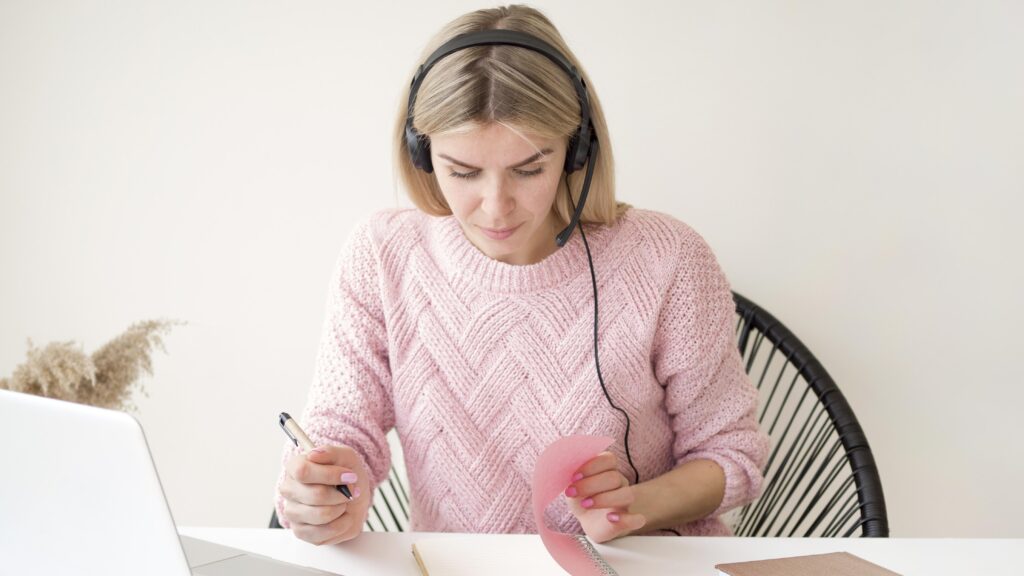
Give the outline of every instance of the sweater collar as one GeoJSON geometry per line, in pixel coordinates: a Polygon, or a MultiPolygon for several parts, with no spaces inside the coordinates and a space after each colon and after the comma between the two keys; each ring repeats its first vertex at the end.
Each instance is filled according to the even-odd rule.
{"type": "MultiPolygon", "coordinates": [[[[489,291],[504,293],[529,293],[548,289],[561,282],[567,282],[588,270],[587,255],[579,229],[575,230],[567,243],[537,263],[522,265],[508,264],[487,256],[468,240],[454,216],[432,217],[432,236],[439,250],[441,263],[447,276],[459,277],[489,291]]],[[[596,266],[610,243],[630,215],[631,209],[610,226],[587,226],[586,235],[596,266]]]]}

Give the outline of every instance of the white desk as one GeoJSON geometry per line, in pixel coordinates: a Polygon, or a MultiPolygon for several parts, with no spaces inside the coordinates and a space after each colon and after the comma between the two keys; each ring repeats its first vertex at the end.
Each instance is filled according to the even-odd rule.
{"type": "MultiPolygon", "coordinates": [[[[797,555],[846,551],[906,576],[1005,575],[1024,573],[1024,539],[766,539],[742,538],[650,537],[626,537],[598,548],[607,560],[624,576],[636,574],[668,574],[684,576],[716,576],[715,564],[797,555]]],[[[419,538],[434,537],[468,536],[461,534],[420,533],[365,533],[354,540],[335,546],[317,547],[296,538],[287,530],[184,527],[180,533],[291,562],[349,576],[420,575],[410,545],[419,538]]],[[[471,535],[472,538],[536,538],[536,535],[471,535]]]]}

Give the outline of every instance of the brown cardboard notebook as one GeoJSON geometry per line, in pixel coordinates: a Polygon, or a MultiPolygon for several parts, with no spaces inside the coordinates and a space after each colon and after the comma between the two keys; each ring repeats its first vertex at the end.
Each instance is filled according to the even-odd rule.
{"type": "Polygon", "coordinates": [[[843,552],[738,563],[722,564],[715,566],[725,576],[818,576],[822,575],[837,576],[899,576],[898,574],[869,562],[849,553],[843,552]]]}

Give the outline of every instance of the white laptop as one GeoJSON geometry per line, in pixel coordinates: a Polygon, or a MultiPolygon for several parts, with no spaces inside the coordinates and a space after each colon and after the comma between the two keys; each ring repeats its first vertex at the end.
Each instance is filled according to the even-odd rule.
{"type": "Polygon", "coordinates": [[[205,576],[306,576],[329,573],[286,563],[212,543],[178,535],[140,424],[129,414],[0,390],[0,571],[4,574],[59,574],[205,576]]]}

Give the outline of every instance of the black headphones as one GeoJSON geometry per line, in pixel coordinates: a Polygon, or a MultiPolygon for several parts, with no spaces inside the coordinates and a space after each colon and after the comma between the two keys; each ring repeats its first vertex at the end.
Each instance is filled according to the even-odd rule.
{"type": "Polygon", "coordinates": [[[585,84],[575,67],[557,50],[546,42],[532,35],[517,31],[500,29],[480,31],[457,36],[436,49],[418,69],[412,80],[409,94],[405,132],[406,145],[413,165],[429,174],[433,172],[429,137],[419,134],[413,126],[413,108],[419,88],[428,71],[441,59],[456,51],[475,46],[492,45],[509,45],[521,47],[540,53],[563,69],[570,78],[576,91],[581,110],[581,122],[568,144],[564,167],[565,174],[574,172],[587,165],[587,172],[579,202],[568,225],[555,239],[560,248],[567,242],[581,215],[588,193],[595,163],[590,160],[597,155],[599,146],[590,115],[590,105],[585,84]]]}

